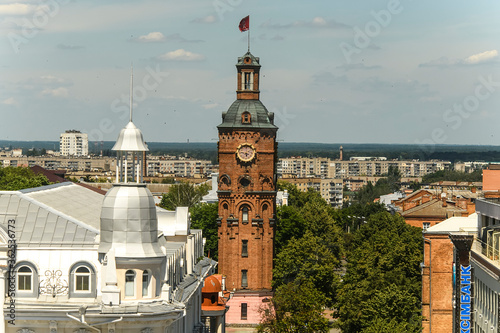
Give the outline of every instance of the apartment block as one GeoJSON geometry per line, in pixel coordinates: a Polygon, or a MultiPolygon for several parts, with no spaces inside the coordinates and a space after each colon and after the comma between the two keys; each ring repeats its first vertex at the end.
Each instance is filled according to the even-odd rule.
{"type": "Polygon", "coordinates": [[[62,156],[77,156],[75,157],[84,156],[88,156],[88,135],[79,131],[75,130],[68,130],[60,135],[60,151],[62,156]]]}

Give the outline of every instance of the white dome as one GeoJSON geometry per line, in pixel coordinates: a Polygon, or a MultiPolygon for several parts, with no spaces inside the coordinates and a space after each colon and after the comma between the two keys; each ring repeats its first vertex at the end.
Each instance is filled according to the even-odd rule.
{"type": "Polygon", "coordinates": [[[111,150],[118,151],[149,151],[143,139],[142,132],[134,125],[131,120],[121,131],[117,140],[117,141],[111,150]]]}
{"type": "Polygon", "coordinates": [[[99,253],[107,253],[112,247],[115,251],[115,257],[130,258],[159,257],[164,255],[161,250],[158,243],[158,223],[154,199],[150,191],[146,188],[146,184],[116,184],[108,192],[104,198],[101,212],[100,225],[100,240],[99,253]]]}

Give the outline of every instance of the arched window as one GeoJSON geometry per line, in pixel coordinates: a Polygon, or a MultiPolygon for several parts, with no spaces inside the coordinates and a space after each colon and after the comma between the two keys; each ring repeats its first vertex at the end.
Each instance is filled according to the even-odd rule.
{"type": "Polygon", "coordinates": [[[127,270],[125,274],[125,297],[134,297],[135,295],[135,272],[132,270],[127,270]]]}
{"type": "Polygon", "coordinates": [[[89,269],[88,268],[84,266],[79,266],[75,271],[74,277],[75,281],[75,291],[78,292],[86,292],[90,291],[90,278],[91,274],[89,269]]]}
{"type": "Polygon", "coordinates": [[[69,289],[69,297],[84,297],[95,298],[97,295],[96,275],[93,267],[90,263],[84,262],[77,262],[70,268],[69,289]]]}
{"type": "Polygon", "coordinates": [[[32,292],[33,290],[33,272],[31,268],[27,266],[21,266],[18,270],[17,274],[18,284],[17,282],[18,291],[24,292],[22,291],[32,292]]]}
{"type": "Polygon", "coordinates": [[[262,207],[262,217],[263,219],[267,219],[268,217],[268,205],[266,204],[265,203],[262,207]]]}
{"type": "Polygon", "coordinates": [[[15,269],[14,272],[16,280],[16,290],[17,288],[16,296],[23,297],[38,297],[39,288],[39,284],[38,273],[36,267],[32,263],[28,262],[20,262],[15,269]]]}
{"type": "Polygon", "coordinates": [[[242,115],[242,123],[245,124],[251,124],[251,116],[249,112],[243,112],[242,115]]]}
{"type": "Polygon", "coordinates": [[[247,205],[243,205],[241,209],[242,213],[242,223],[248,223],[249,219],[249,209],[247,205]]]}
{"type": "Polygon", "coordinates": [[[151,297],[150,289],[151,283],[152,274],[151,273],[149,270],[144,270],[142,276],[142,297],[151,297]]]}

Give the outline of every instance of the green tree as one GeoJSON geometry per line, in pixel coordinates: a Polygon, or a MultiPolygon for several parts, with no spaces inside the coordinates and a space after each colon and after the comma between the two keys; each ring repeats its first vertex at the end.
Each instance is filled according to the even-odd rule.
{"type": "Polygon", "coordinates": [[[393,216],[386,212],[382,212],[370,216],[367,220],[354,235],[348,255],[348,268],[341,287],[338,293],[338,319],[337,324],[345,333],[358,332],[363,332],[369,328],[375,323],[379,325],[395,325],[407,332],[420,332],[421,328],[418,319],[421,302],[421,287],[420,264],[422,260],[422,251],[421,230],[407,225],[401,216],[393,216]]]}
{"type": "Polygon", "coordinates": [[[296,281],[306,280],[312,282],[315,289],[321,292],[325,297],[325,303],[319,303],[323,306],[332,306],[336,296],[336,289],[340,281],[337,270],[340,265],[340,261],[337,254],[330,249],[330,244],[326,244],[324,239],[314,235],[311,231],[307,231],[304,236],[298,239],[293,238],[282,250],[277,256],[273,273],[273,279],[272,284],[274,288],[296,281]]]}
{"type": "Polygon", "coordinates": [[[191,228],[203,230],[203,236],[206,240],[205,247],[205,255],[214,259],[214,260],[218,260],[218,228],[217,224],[218,212],[218,203],[199,203],[190,208],[191,218],[191,228]]]}
{"type": "Polygon", "coordinates": [[[317,290],[311,281],[305,280],[297,280],[278,287],[273,298],[264,306],[260,310],[262,320],[260,324],[257,328],[258,332],[280,333],[283,332],[302,332],[306,333],[321,332],[329,332],[329,320],[323,314],[323,305],[326,301],[324,294],[317,290]]]}
{"type": "Polygon", "coordinates": [[[181,182],[183,183],[172,185],[169,189],[168,194],[164,194],[160,203],[160,207],[169,210],[175,210],[176,207],[191,207],[200,202],[203,196],[207,194],[209,186],[205,184],[203,184],[196,186],[190,183],[186,182],[181,182]]]}
{"type": "Polygon", "coordinates": [[[43,175],[38,175],[34,174],[32,170],[28,168],[20,167],[7,167],[3,168],[0,168],[0,190],[18,190],[28,188],[32,188],[51,184],[47,178],[43,175]]]}

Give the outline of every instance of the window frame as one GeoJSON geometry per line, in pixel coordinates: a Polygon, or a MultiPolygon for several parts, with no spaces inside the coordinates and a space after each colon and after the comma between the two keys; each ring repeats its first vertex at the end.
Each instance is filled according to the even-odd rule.
{"type": "Polygon", "coordinates": [[[142,276],[141,283],[141,292],[142,298],[152,298],[152,280],[153,282],[152,276],[153,278],[151,270],[147,269],[145,270],[144,270],[141,276],[142,276]],[[147,273],[147,292],[145,296],[144,292],[144,282],[145,273],[147,273]]]}
{"type": "Polygon", "coordinates": [[[248,303],[241,303],[241,317],[240,315],[241,320],[247,320],[248,316],[248,303]]]}
{"type": "Polygon", "coordinates": [[[242,271],[241,269],[241,287],[245,289],[248,288],[248,271],[247,269],[243,269],[242,271]]]}
{"type": "Polygon", "coordinates": [[[93,265],[88,262],[84,261],[80,261],[75,263],[70,267],[69,274],[69,298],[97,298],[97,288],[96,271],[93,265]],[[88,290],[77,290],[77,278],[80,276],[84,276],[88,277],[88,290]],[[87,269],[89,273],[75,272],[82,267],[87,269]]]}
{"type": "Polygon", "coordinates": [[[74,285],[74,292],[77,293],[89,293],[91,290],[91,276],[92,274],[89,268],[85,265],[80,265],[74,269],[73,279],[74,285]],[[78,278],[80,277],[87,278],[87,282],[88,288],[86,289],[79,290],[78,287],[78,278]],[[80,269],[83,268],[87,270],[87,272],[78,272],[79,268],[80,269]]]}
{"type": "MultiPolygon", "coordinates": [[[[37,298],[39,294],[39,276],[37,267],[33,263],[26,261],[22,261],[16,264],[14,271],[16,281],[15,282],[16,297],[30,297],[37,298]],[[19,290],[19,270],[24,267],[26,267],[31,270],[31,274],[28,275],[31,277],[31,286],[30,290],[19,290]]],[[[21,274],[26,276],[29,274],[21,274]]]]}
{"type": "Polygon", "coordinates": [[[249,213],[250,209],[248,205],[244,204],[246,205],[242,205],[240,211],[241,209],[241,220],[243,224],[245,224],[249,222],[249,213]]]}
{"type": "Polygon", "coordinates": [[[135,298],[136,296],[136,279],[137,275],[135,271],[130,269],[128,269],[125,273],[124,294],[124,298],[135,298]],[[128,295],[127,292],[127,282],[132,282],[132,290],[133,294],[132,295],[128,295]],[[127,281],[127,277],[128,277],[132,276],[132,274],[127,274],[130,272],[134,273],[133,274],[133,277],[132,281],[127,281]]]}
{"type": "Polygon", "coordinates": [[[246,258],[248,258],[248,240],[242,240],[242,244],[241,257],[246,258]]]}

